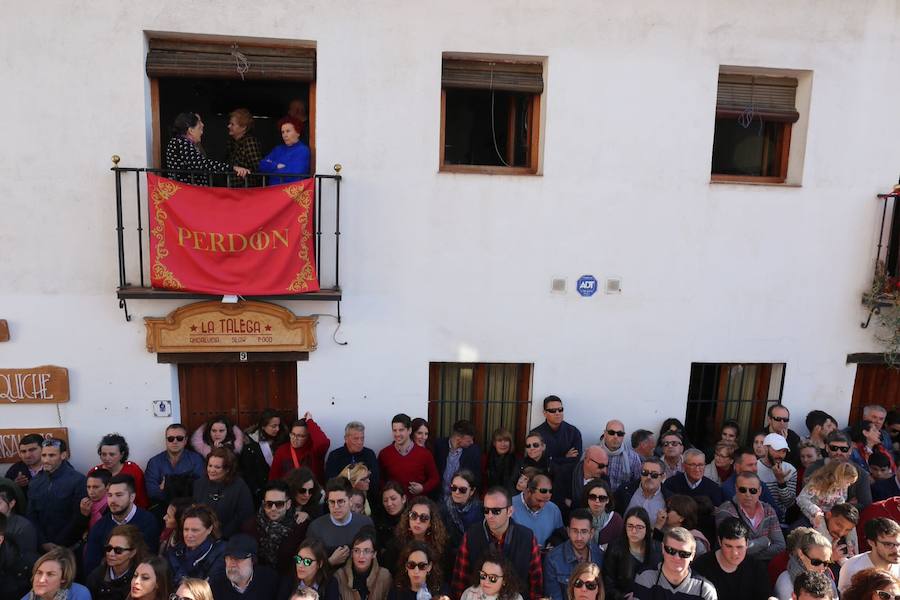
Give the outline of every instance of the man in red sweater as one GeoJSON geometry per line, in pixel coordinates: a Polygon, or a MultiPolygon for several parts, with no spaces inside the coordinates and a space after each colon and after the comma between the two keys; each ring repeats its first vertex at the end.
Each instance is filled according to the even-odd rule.
{"type": "Polygon", "coordinates": [[[433,455],[425,448],[417,445],[411,440],[412,424],[410,417],[401,413],[392,418],[392,433],[394,442],[381,450],[378,455],[378,459],[382,482],[395,481],[399,483],[402,488],[408,490],[411,496],[422,495],[427,495],[439,485],[440,478],[438,473],[433,455]]]}

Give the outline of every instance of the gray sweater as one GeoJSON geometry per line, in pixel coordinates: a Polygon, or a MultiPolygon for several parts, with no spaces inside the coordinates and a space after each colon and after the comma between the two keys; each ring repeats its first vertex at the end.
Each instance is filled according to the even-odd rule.
{"type": "Polygon", "coordinates": [[[321,515],[311,523],[307,532],[307,536],[320,540],[324,544],[329,555],[337,548],[341,546],[350,546],[354,537],[363,526],[373,526],[372,520],[366,515],[351,513],[351,520],[346,525],[340,526],[334,524],[330,514],[321,515]]]}

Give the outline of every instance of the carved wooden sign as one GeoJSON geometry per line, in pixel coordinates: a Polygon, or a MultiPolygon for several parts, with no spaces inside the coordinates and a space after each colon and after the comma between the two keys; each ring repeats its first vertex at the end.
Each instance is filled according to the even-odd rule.
{"type": "Polygon", "coordinates": [[[53,438],[60,439],[66,442],[67,446],[69,445],[68,438],[68,430],[64,427],[60,428],[34,427],[35,428],[15,429],[0,429],[0,463],[13,463],[19,461],[18,450],[18,445],[21,438],[27,435],[36,433],[42,436],[46,439],[53,438]]]}
{"type": "Polygon", "coordinates": [[[289,309],[273,304],[256,301],[243,301],[233,304],[224,304],[218,301],[207,301],[188,305],[177,309],[164,318],[145,317],[148,351],[166,353],[203,352],[263,351],[274,352],[308,352],[316,349],[316,331],[317,317],[297,317],[289,309]]]}
{"type": "Polygon", "coordinates": [[[7,342],[10,338],[8,324],[5,319],[0,319],[0,342],[7,342]]]}
{"type": "Polygon", "coordinates": [[[32,368],[12,369],[0,369],[0,403],[60,403],[69,401],[69,384],[67,368],[46,365],[32,368]]]}

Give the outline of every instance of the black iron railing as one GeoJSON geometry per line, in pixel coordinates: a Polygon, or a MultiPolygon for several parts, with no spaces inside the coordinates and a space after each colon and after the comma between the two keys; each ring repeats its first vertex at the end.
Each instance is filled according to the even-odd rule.
{"type": "Polygon", "coordinates": [[[900,277],[900,209],[898,201],[900,197],[900,190],[889,194],[879,194],[878,198],[883,201],[881,220],[881,226],[879,230],[879,236],[876,259],[876,270],[883,262],[887,277],[900,277]]]}
{"type": "Polygon", "coordinates": [[[149,254],[149,228],[144,228],[144,218],[148,217],[146,173],[152,173],[190,183],[215,187],[259,187],[284,177],[304,179],[313,177],[315,181],[315,192],[313,226],[315,236],[314,251],[319,284],[319,291],[302,294],[255,297],[265,299],[337,301],[339,316],[341,295],[340,278],[340,188],[342,179],[340,165],[335,165],[335,174],[305,174],[283,173],[276,176],[268,173],[251,173],[242,179],[234,173],[130,167],[118,167],[118,157],[113,157],[116,199],[116,224],[118,259],[118,278],[117,297],[129,320],[126,301],[130,299],[198,299],[219,297],[208,294],[152,288],[149,284],[149,265],[144,263],[145,247],[149,254]]]}

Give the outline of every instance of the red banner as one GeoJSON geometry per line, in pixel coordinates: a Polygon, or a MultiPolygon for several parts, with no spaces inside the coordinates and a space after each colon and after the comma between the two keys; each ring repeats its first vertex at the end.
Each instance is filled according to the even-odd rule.
{"type": "Polygon", "coordinates": [[[315,265],[312,227],[314,179],[263,188],[223,188],[194,186],[147,173],[151,230],[150,245],[152,287],[214,294],[265,295],[297,294],[319,290],[315,265]]]}

